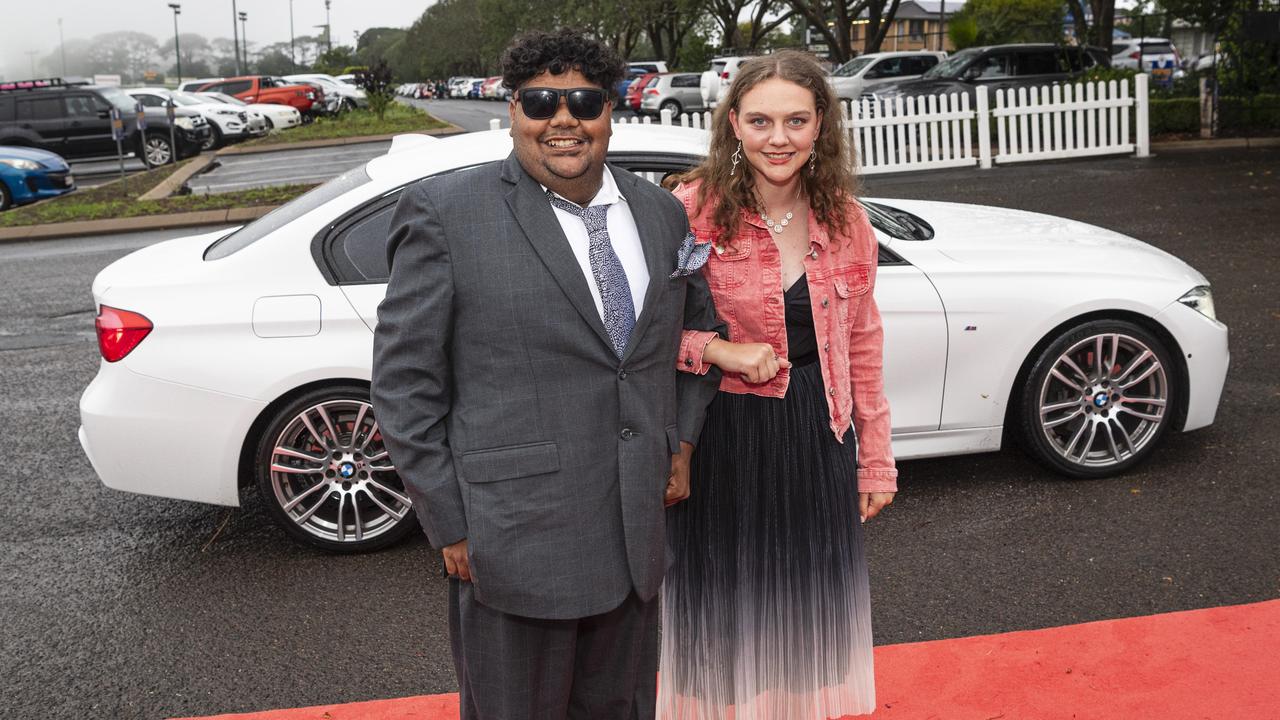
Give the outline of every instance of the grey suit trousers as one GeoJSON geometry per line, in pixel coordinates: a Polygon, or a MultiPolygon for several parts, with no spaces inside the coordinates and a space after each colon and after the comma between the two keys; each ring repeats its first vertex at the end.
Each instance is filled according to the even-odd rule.
{"type": "Polygon", "coordinates": [[[658,668],[659,598],[642,601],[634,591],[614,610],[580,619],[556,620],[529,618],[504,613],[476,601],[470,583],[450,578],[449,619],[452,652],[460,688],[460,720],[652,720],[655,715],[656,675],[658,668]]]}

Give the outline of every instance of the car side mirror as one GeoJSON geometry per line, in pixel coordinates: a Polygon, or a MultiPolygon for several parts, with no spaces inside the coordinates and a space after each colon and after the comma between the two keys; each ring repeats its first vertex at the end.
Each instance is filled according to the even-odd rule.
{"type": "Polygon", "coordinates": [[[971,66],[964,71],[961,80],[968,82],[973,82],[980,77],[980,71],[978,67],[974,66],[971,66]]]}

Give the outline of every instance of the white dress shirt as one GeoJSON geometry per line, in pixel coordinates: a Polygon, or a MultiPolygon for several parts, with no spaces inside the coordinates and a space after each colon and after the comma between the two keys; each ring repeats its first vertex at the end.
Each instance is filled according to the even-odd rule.
{"type": "MultiPolygon", "coordinates": [[[[606,224],[613,249],[620,261],[627,278],[637,319],[640,315],[650,277],[636,225],[625,198],[619,191],[611,171],[606,167],[603,172],[602,185],[596,196],[586,206],[611,204],[606,216],[606,224]]],[[[597,310],[603,321],[604,313],[602,297],[591,269],[589,255],[589,238],[584,224],[581,218],[553,206],[554,211],[589,287],[597,310]]]]}

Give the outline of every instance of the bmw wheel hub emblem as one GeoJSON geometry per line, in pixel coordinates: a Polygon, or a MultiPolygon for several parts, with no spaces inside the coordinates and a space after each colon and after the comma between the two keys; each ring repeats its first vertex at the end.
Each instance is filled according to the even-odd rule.
{"type": "Polygon", "coordinates": [[[344,478],[352,478],[355,474],[355,466],[349,462],[343,462],[339,468],[339,474],[344,478]]]}
{"type": "Polygon", "coordinates": [[[1105,406],[1107,404],[1109,396],[1106,392],[1103,392],[1096,394],[1093,401],[1095,406],[1100,408],[1105,406]]]}

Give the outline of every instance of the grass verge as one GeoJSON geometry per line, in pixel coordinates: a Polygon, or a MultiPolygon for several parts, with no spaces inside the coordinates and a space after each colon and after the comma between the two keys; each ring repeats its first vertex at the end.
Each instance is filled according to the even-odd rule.
{"type": "Polygon", "coordinates": [[[353,110],[335,118],[318,118],[312,123],[240,143],[239,147],[273,146],[315,140],[415,132],[446,128],[449,124],[439,120],[420,109],[399,103],[395,103],[388,107],[383,119],[379,120],[371,111],[361,109],[353,110]]]}
{"type": "Polygon", "coordinates": [[[124,218],[210,210],[277,205],[288,201],[312,188],[314,184],[287,185],[208,195],[182,195],[156,200],[141,201],[137,198],[152,189],[176,170],[181,164],[165,167],[131,176],[126,179],[85,190],[79,190],[50,200],[19,208],[0,214],[0,227],[16,227],[67,222],[124,218]]]}

